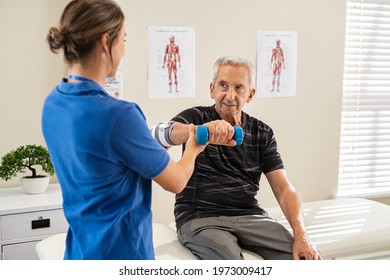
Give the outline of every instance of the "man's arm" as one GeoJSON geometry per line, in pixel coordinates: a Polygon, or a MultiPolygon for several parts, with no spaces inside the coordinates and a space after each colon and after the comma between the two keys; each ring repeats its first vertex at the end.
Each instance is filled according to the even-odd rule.
{"type": "MultiPolygon", "coordinates": [[[[230,146],[235,146],[236,144],[234,140],[232,140],[234,134],[234,130],[232,126],[228,122],[221,120],[212,121],[204,124],[208,129],[209,137],[209,143],[230,146]]],[[[186,142],[189,136],[188,131],[188,124],[178,123],[180,122],[175,122],[171,131],[170,137],[172,142],[176,145],[182,144],[186,142]]]]}
{"type": "Polygon", "coordinates": [[[284,169],[279,169],[274,171],[273,171],[266,174],[267,179],[278,202],[292,229],[294,238],[293,253],[293,259],[299,259],[303,257],[308,260],[312,259],[316,260],[321,258],[319,250],[316,247],[311,241],[308,235],[304,222],[304,218],[301,203],[295,189],[288,179],[284,169]]]}
{"type": "MultiPolygon", "coordinates": [[[[189,125],[178,122],[168,121],[170,122],[162,122],[153,126],[150,130],[151,130],[152,136],[156,139],[159,144],[166,148],[168,148],[174,145],[180,145],[187,142],[189,135],[189,125]]],[[[230,146],[235,146],[236,142],[232,140],[234,133],[234,129],[228,122],[221,120],[217,120],[202,124],[208,128],[209,138],[208,143],[213,144],[223,145],[230,146]]]]}
{"type": "Polygon", "coordinates": [[[178,123],[180,122],[174,122],[170,137],[171,137],[171,141],[176,145],[179,145],[185,143],[188,139],[189,135],[188,130],[188,124],[178,123]]]}

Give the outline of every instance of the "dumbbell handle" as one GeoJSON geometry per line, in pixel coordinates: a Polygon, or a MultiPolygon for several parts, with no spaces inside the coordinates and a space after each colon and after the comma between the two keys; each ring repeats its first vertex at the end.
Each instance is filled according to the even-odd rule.
{"type": "MultiPolygon", "coordinates": [[[[196,142],[199,144],[203,145],[207,143],[209,136],[207,127],[203,125],[199,125],[196,129],[196,142]]],[[[237,145],[241,145],[243,141],[244,136],[243,129],[239,126],[234,126],[234,131],[233,140],[235,140],[237,145]]]]}

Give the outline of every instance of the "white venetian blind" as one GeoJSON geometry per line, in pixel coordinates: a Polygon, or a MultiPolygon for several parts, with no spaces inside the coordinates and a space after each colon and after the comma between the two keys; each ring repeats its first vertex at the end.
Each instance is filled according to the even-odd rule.
{"type": "Polygon", "coordinates": [[[338,196],[375,196],[390,194],[390,0],[347,0],[346,30],[345,43],[344,72],[341,130],[340,148],[338,196]]]}

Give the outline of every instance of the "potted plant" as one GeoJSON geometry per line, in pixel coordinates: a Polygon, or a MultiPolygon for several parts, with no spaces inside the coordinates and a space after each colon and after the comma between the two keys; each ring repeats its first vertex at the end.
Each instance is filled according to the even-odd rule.
{"type": "Polygon", "coordinates": [[[43,193],[46,189],[49,183],[49,175],[42,175],[37,173],[36,165],[40,165],[44,171],[52,175],[54,174],[54,168],[48,152],[46,148],[42,146],[32,145],[27,145],[25,146],[21,146],[3,156],[0,167],[0,178],[7,181],[13,177],[16,177],[18,173],[25,173],[27,169],[32,172],[30,176],[25,176],[21,178],[21,185],[27,194],[34,194],[43,193]]]}

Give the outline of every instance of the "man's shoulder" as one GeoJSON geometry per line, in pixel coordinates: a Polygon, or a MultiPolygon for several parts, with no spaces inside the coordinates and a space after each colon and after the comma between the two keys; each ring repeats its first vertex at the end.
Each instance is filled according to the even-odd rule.
{"type": "Polygon", "coordinates": [[[186,112],[190,111],[199,113],[204,112],[212,112],[214,107],[215,106],[192,106],[194,107],[190,107],[183,111],[185,112],[188,111],[186,112]]]}
{"type": "Polygon", "coordinates": [[[208,121],[212,118],[214,117],[213,113],[215,110],[213,106],[195,106],[186,109],[173,118],[174,121],[178,121],[186,123],[203,124],[203,123],[208,121]]]}
{"type": "Polygon", "coordinates": [[[245,119],[245,123],[246,122],[251,125],[254,126],[267,130],[272,130],[272,129],[268,124],[261,120],[253,116],[252,116],[245,112],[243,112],[243,115],[245,119]]]}

